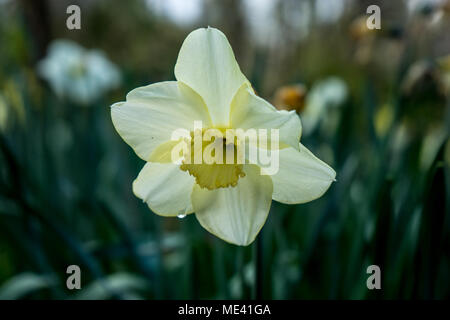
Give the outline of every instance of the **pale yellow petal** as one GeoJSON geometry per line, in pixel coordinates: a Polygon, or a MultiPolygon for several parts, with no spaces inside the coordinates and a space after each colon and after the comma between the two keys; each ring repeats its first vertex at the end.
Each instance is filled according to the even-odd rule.
{"type": "Polygon", "coordinates": [[[160,163],[151,163],[147,162],[133,183],[133,190],[134,194],[148,204],[149,208],[158,215],[169,216],[185,215],[193,212],[191,201],[191,195],[194,184],[194,178],[185,172],[179,169],[179,166],[169,163],[162,164],[160,163]]]}
{"type": "Polygon", "coordinates": [[[194,121],[202,121],[204,126],[210,125],[210,119],[205,105],[201,97],[185,84],[172,81],[170,82],[162,82],[139,88],[132,90],[127,96],[126,102],[115,103],[111,108],[111,114],[113,123],[115,128],[123,139],[132,147],[139,157],[148,161],[154,149],[162,143],[170,140],[174,131],[178,129],[183,129],[192,130],[194,126],[194,121]]]}
{"type": "Polygon", "coordinates": [[[280,202],[290,204],[303,203],[311,201],[321,197],[335,180],[336,173],[331,167],[313,155],[307,148],[300,144],[300,150],[298,151],[292,148],[287,148],[279,151],[279,169],[277,173],[271,176],[273,184],[273,199],[280,202]]]}
{"type": "Polygon", "coordinates": [[[209,27],[196,30],[190,33],[185,40],[180,50],[177,62],[175,68],[175,75],[178,81],[182,81],[188,85],[201,95],[207,105],[215,126],[220,126],[224,127],[228,125],[230,104],[235,94],[241,85],[248,81],[242,73],[236,60],[231,47],[225,35],[221,31],[209,27]]]}
{"type": "MultiPolygon", "coordinates": [[[[299,116],[294,111],[278,110],[268,102],[254,94],[250,87],[243,85],[238,91],[232,102],[230,119],[231,125],[235,129],[239,128],[244,130],[253,129],[267,129],[267,141],[271,141],[271,129],[278,130],[279,140],[278,147],[281,148],[288,146],[298,149],[299,142],[301,134],[301,124],[299,116]]],[[[270,146],[275,147],[272,142],[270,146]]]]}
{"type": "Polygon", "coordinates": [[[248,245],[253,242],[255,238],[263,226],[267,218],[271,203],[272,189],[272,183],[270,177],[261,175],[258,167],[254,165],[247,165],[243,167],[247,176],[240,178],[236,187],[222,188],[212,190],[204,189],[195,184],[192,196],[192,201],[195,213],[198,220],[203,227],[211,233],[228,242],[238,245],[248,245]]]}
{"type": "Polygon", "coordinates": [[[182,148],[176,148],[181,144],[187,144],[182,140],[171,140],[161,144],[155,148],[150,156],[149,161],[152,162],[165,163],[169,163],[180,164],[183,157],[183,154],[180,152],[174,152],[182,148]]]}

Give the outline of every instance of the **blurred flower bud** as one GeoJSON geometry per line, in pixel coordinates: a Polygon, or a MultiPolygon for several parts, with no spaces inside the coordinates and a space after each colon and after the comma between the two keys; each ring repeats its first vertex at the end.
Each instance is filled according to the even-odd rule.
{"type": "Polygon", "coordinates": [[[306,90],[305,86],[301,84],[295,84],[297,85],[285,86],[281,87],[275,92],[274,99],[274,104],[278,110],[295,110],[298,114],[303,110],[305,106],[305,102],[306,90]]]}
{"type": "Polygon", "coordinates": [[[374,29],[369,29],[367,26],[367,17],[368,16],[364,15],[358,17],[352,21],[349,28],[349,32],[351,37],[356,40],[360,40],[367,37],[371,36],[375,35],[373,34],[378,30],[374,29]]]}
{"type": "Polygon", "coordinates": [[[392,124],[394,119],[394,111],[391,105],[389,104],[384,104],[376,111],[374,119],[374,125],[375,131],[378,137],[384,137],[391,127],[392,124]]]}

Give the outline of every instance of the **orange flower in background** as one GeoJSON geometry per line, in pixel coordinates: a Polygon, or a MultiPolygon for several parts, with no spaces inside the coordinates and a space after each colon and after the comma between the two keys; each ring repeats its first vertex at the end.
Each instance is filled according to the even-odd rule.
{"type": "Polygon", "coordinates": [[[302,112],[305,107],[305,99],[307,90],[305,86],[301,84],[294,85],[280,87],[275,93],[274,98],[274,103],[275,107],[279,110],[294,110],[298,113],[302,112]]]}

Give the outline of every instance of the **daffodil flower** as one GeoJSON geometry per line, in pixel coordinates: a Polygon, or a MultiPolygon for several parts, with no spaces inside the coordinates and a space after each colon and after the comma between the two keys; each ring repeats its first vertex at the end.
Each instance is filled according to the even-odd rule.
{"type": "Polygon", "coordinates": [[[348,91],[347,84],[340,78],[332,76],[321,81],[314,85],[306,97],[305,110],[301,113],[303,125],[303,131],[305,135],[311,134],[323,120],[333,122],[333,116],[331,116],[330,110],[340,106],[344,103],[348,95],[348,91]]]}
{"type": "MultiPolygon", "coordinates": [[[[197,29],[189,34],[182,45],[175,68],[176,81],[161,82],[132,90],[127,96],[125,101],[112,105],[111,110],[113,124],[120,135],[146,163],[133,184],[133,193],[147,203],[153,212],[163,216],[177,216],[193,213],[204,228],[221,239],[237,245],[248,245],[252,243],[267,219],[272,199],[284,203],[293,204],[309,202],[323,195],[335,178],[334,170],[316,157],[300,143],[301,125],[298,115],[293,111],[278,111],[270,104],[256,95],[237,64],[231,47],[223,33],[215,28],[197,29]],[[279,144],[272,144],[266,151],[279,153],[279,167],[276,173],[271,175],[264,174],[258,164],[247,162],[243,164],[216,164],[174,163],[168,155],[176,142],[171,138],[174,131],[182,128],[193,134],[195,121],[201,121],[204,128],[227,129],[256,129],[279,130],[279,144]]],[[[226,141],[226,147],[235,148],[236,141],[226,141]]],[[[201,148],[209,146],[202,143],[201,148]]]]}
{"type": "Polygon", "coordinates": [[[54,92],[59,96],[64,97],[80,105],[87,105],[93,102],[101,96],[105,92],[118,86],[120,82],[120,74],[118,68],[110,61],[107,58],[101,50],[87,50],[71,40],[55,40],[50,44],[47,56],[38,64],[38,72],[43,78],[47,80],[54,92]]]}

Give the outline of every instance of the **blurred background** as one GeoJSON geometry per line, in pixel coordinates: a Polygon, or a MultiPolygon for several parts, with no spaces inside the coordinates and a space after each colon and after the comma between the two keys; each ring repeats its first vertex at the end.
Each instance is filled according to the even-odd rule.
{"type": "Polygon", "coordinates": [[[369,1],[361,0],[134,0],[128,1],[0,0],[0,299],[235,299],[259,297],[270,299],[444,299],[450,297],[450,142],[450,0],[369,1]],[[173,69],[181,43],[191,30],[210,25],[226,33],[241,67],[258,94],[281,109],[296,109],[304,126],[302,143],[337,171],[337,181],[322,198],[307,204],[290,206],[273,202],[269,218],[254,245],[239,248],[217,239],[201,227],[193,214],[184,218],[162,218],[149,211],[148,207],[133,195],[131,185],[144,164],[123,141],[112,127],[109,105],[124,100],[127,92],[136,87],[174,78],[173,69]],[[381,267],[382,290],[367,290],[367,267],[374,264],[381,267]],[[81,8],[81,30],[68,30],[66,8],[73,3],[81,8]],[[366,8],[374,3],[381,8],[381,30],[368,30],[366,8]],[[67,266],[78,265],[81,269],[81,290],[67,290],[67,266]],[[254,257],[257,244],[262,248],[259,258],[254,257]]]}

